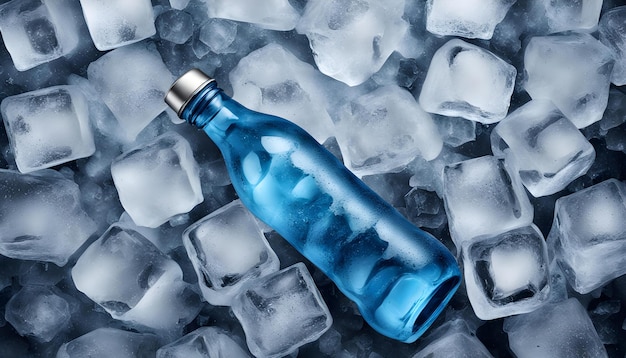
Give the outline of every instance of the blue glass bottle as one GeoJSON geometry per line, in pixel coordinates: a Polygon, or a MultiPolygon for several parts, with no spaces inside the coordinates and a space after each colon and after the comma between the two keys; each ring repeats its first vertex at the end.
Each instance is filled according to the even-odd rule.
{"type": "Polygon", "coordinates": [[[183,119],[203,130],[216,144],[222,152],[234,187],[243,203],[260,219],[275,230],[329,277],[343,293],[357,304],[364,319],[381,334],[408,343],[413,342],[429,327],[455,292],[460,282],[460,272],[454,257],[439,241],[411,224],[355,176],[304,130],[287,120],[249,110],[224,94],[214,81],[198,70],[191,70],[176,81],[165,100],[183,119]]]}

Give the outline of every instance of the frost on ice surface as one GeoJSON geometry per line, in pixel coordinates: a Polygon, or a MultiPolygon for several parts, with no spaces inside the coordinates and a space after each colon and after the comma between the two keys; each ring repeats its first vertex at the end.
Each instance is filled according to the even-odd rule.
{"type": "Polygon", "coordinates": [[[147,333],[138,333],[112,328],[98,328],[62,345],[56,355],[57,358],[78,358],[91,357],[98,358],[103,357],[130,358],[145,358],[154,357],[155,351],[159,348],[158,337],[153,334],[147,333]]]}
{"type": "Polygon", "coordinates": [[[555,33],[570,30],[585,32],[590,32],[597,26],[603,1],[601,0],[552,0],[548,1],[537,1],[543,6],[547,20],[550,33],[555,33]]]}
{"type": "Polygon", "coordinates": [[[600,41],[611,50],[615,59],[615,63],[611,78],[612,83],[618,86],[626,85],[626,5],[612,9],[605,13],[602,17],[598,28],[600,41]]]}
{"type": "Polygon", "coordinates": [[[227,331],[214,327],[201,327],[174,342],[160,348],[156,353],[156,358],[203,358],[207,357],[226,358],[249,358],[250,356],[238,343],[233,340],[227,331]]]}
{"type": "Polygon", "coordinates": [[[266,29],[284,31],[294,29],[300,17],[300,15],[288,0],[267,0],[263,1],[253,0],[202,0],[207,3],[209,17],[214,18],[221,18],[244,22],[252,23],[266,29]]]}

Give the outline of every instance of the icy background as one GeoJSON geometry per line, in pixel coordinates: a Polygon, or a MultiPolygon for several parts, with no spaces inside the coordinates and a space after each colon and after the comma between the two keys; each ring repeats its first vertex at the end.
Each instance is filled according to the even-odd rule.
{"type": "Polygon", "coordinates": [[[296,357],[624,357],[626,353],[626,234],[626,10],[626,1],[620,0],[262,0],[0,0],[0,101],[4,125],[0,131],[0,357],[212,357],[287,356],[296,357]],[[408,219],[438,237],[458,258],[466,277],[455,297],[427,334],[412,345],[386,339],[366,325],[355,307],[326,277],[269,228],[253,218],[237,200],[218,150],[202,132],[178,121],[162,100],[172,80],[194,66],[215,77],[225,92],[252,109],[283,116],[302,126],[408,219]]]}

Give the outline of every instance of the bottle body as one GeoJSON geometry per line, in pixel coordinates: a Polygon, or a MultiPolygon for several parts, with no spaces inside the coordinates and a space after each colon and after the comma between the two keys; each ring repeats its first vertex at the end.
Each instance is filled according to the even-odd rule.
{"type": "Polygon", "coordinates": [[[400,214],[358,179],[331,154],[301,128],[283,119],[249,110],[228,97],[211,82],[193,98],[182,112],[182,117],[203,130],[219,147],[225,159],[233,185],[243,203],[260,219],[279,233],[332,280],[342,292],[356,303],[366,321],[375,329],[386,336],[406,342],[413,342],[428,328],[452,296],[460,282],[460,273],[455,259],[442,244],[404,219],[400,214]]]}

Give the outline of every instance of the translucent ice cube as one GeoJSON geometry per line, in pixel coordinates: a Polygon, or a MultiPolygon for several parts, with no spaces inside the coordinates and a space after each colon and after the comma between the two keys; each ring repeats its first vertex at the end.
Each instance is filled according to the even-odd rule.
{"type": "Polygon", "coordinates": [[[570,195],[559,198],[556,203],[554,222],[548,238],[548,243],[555,254],[558,262],[570,284],[577,292],[587,293],[603,285],[613,279],[626,273],[626,189],[625,184],[613,178],[570,195]]]}
{"type": "Polygon", "coordinates": [[[549,99],[579,128],[585,127],[601,119],[607,104],[611,74],[614,62],[612,55],[609,50],[589,34],[571,34],[533,37],[528,44],[524,56],[524,61],[526,80],[524,87],[533,99],[549,99]]]}
{"type": "Polygon", "coordinates": [[[336,135],[346,166],[359,175],[367,175],[388,172],[406,165],[419,154],[427,160],[432,160],[438,156],[443,146],[443,142],[436,126],[429,114],[423,111],[410,93],[406,90],[397,86],[386,86],[359,97],[341,108],[338,115],[340,119],[336,125],[336,135]]]}
{"type": "Polygon", "coordinates": [[[510,348],[518,358],[559,358],[582,357],[607,357],[607,353],[599,338],[597,333],[587,313],[581,304],[574,297],[565,301],[546,305],[533,312],[508,318],[504,321],[504,329],[508,334],[510,348]]]}
{"type": "Polygon", "coordinates": [[[417,352],[412,358],[443,358],[460,357],[485,358],[492,358],[492,356],[478,338],[471,334],[465,322],[458,320],[447,322],[428,336],[426,340],[432,340],[424,347],[417,352]]]}
{"type": "Polygon", "coordinates": [[[459,249],[463,243],[482,235],[496,235],[518,227],[527,226],[531,224],[533,217],[533,208],[517,174],[508,170],[503,160],[490,156],[485,156],[448,165],[443,169],[444,200],[452,237],[459,249]]]}
{"type": "Polygon", "coordinates": [[[13,171],[0,169],[0,191],[4,197],[0,201],[0,254],[10,257],[25,260],[38,260],[52,262],[60,266],[64,265],[68,259],[96,230],[96,225],[86,214],[80,204],[80,194],[78,186],[74,182],[63,177],[51,170],[39,171],[37,175],[23,174],[13,171]]]}
{"type": "Polygon", "coordinates": [[[574,30],[591,31],[597,26],[603,2],[602,0],[552,0],[548,1],[539,1],[538,3],[542,4],[545,10],[545,15],[548,21],[548,25],[550,33],[560,32],[570,30],[574,30]]]}
{"type": "Polygon", "coordinates": [[[89,121],[87,101],[82,91],[75,86],[56,86],[5,98],[0,107],[18,169],[24,173],[51,167],[80,158],[88,157],[95,152],[94,139],[89,121]]]}
{"type": "Polygon", "coordinates": [[[155,352],[159,346],[157,336],[152,334],[131,332],[112,328],[99,328],[62,345],[56,355],[57,358],[104,358],[108,357],[125,358],[149,358],[154,357],[155,352]]]}
{"type": "Polygon", "coordinates": [[[6,305],[5,318],[16,329],[18,333],[24,336],[31,336],[41,342],[50,342],[58,333],[67,328],[70,318],[71,313],[69,304],[60,294],[57,289],[44,286],[25,286],[10,299],[6,305]]]}
{"type": "Polygon", "coordinates": [[[99,50],[104,51],[134,43],[146,38],[150,37],[156,33],[152,5],[150,0],[135,0],[131,1],[123,0],[80,0],[84,16],[92,39],[95,45],[99,50]]]}
{"type": "Polygon", "coordinates": [[[0,8],[0,29],[4,43],[11,57],[16,68],[20,71],[24,71],[39,65],[56,59],[66,55],[73,51],[78,45],[78,27],[75,20],[67,17],[67,6],[61,1],[21,0],[14,0],[4,3],[0,8]]]}
{"type": "Polygon", "coordinates": [[[616,61],[612,72],[611,81],[617,86],[621,86],[626,85],[626,6],[621,6],[610,10],[603,15],[598,28],[600,41],[611,50],[616,61]]]}
{"type": "MultiPolygon", "coordinates": [[[[198,39],[207,46],[209,50],[217,54],[234,52],[231,46],[237,35],[237,23],[229,20],[216,18],[210,18],[207,22],[203,24],[199,31],[198,39]]],[[[234,78],[231,71],[231,82],[236,83],[232,78],[234,78]]],[[[255,71],[254,74],[262,73],[264,71],[255,71]]],[[[269,61],[268,63],[264,63],[264,65],[273,65],[269,61]]]]}
{"type": "Polygon", "coordinates": [[[193,20],[191,15],[186,12],[177,10],[168,10],[159,15],[156,20],[156,25],[160,37],[165,40],[169,41],[176,44],[183,44],[190,38],[193,32],[193,20]]]}
{"type": "Polygon", "coordinates": [[[517,72],[513,66],[486,50],[458,39],[454,39],[449,41],[436,51],[432,59],[419,98],[420,105],[428,112],[451,116],[457,116],[487,124],[498,122],[506,116],[508,110],[517,72]]]}
{"type": "Polygon", "coordinates": [[[198,165],[194,158],[189,144],[185,139],[175,132],[168,132],[151,141],[130,150],[119,156],[111,165],[111,173],[123,207],[131,217],[136,224],[149,227],[157,227],[176,215],[188,212],[203,200],[200,182],[198,165]]]}
{"type": "Polygon", "coordinates": [[[538,197],[553,194],[563,189],[575,179],[587,172],[595,158],[595,149],[570,120],[565,117],[550,101],[542,100],[532,100],[508,116],[495,127],[491,134],[492,152],[497,156],[504,156],[513,169],[519,173],[522,182],[534,197],[538,197]]]}
{"type": "Polygon", "coordinates": [[[330,105],[324,94],[326,79],[310,65],[300,60],[280,45],[276,44],[271,44],[251,53],[240,61],[236,68],[229,74],[234,93],[233,98],[251,109],[289,119],[309,132],[318,142],[322,143],[332,135],[334,127],[328,111],[330,105]]]}
{"type": "Polygon", "coordinates": [[[549,261],[544,237],[536,226],[532,225],[493,236],[483,236],[476,238],[463,249],[465,271],[464,270],[467,293],[475,313],[481,320],[489,320],[517,314],[530,312],[538,308],[548,300],[550,289],[549,261]]]}
{"type": "Polygon", "coordinates": [[[166,256],[144,237],[136,231],[119,227],[114,225],[84,251],[71,271],[72,278],[76,287],[82,292],[105,309],[113,318],[139,324],[161,330],[171,330],[190,322],[199,311],[199,300],[187,284],[182,281],[182,271],[178,264],[166,256]]]}
{"type": "Polygon", "coordinates": [[[164,64],[154,45],[146,42],[142,42],[117,49],[106,54],[90,64],[88,68],[88,78],[100,96],[116,117],[129,140],[134,140],[138,133],[144,128],[159,114],[165,110],[166,105],[163,99],[168,89],[174,81],[174,77],[164,64]]]}
{"type": "Polygon", "coordinates": [[[408,28],[408,23],[403,19],[405,0],[391,0],[382,2],[373,0],[312,0],[307,2],[303,16],[297,26],[297,32],[307,35],[317,65],[321,72],[347,84],[353,86],[363,83],[373,74],[379,70],[393,51],[397,49],[408,28]]]}
{"type": "Polygon", "coordinates": [[[298,263],[253,282],[233,300],[232,310],[245,331],[248,348],[257,357],[263,356],[268,358],[281,357],[289,354],[304,344],[314,341],[330,328],[332,321],[329,311],[304,264],[298,263]]]}
{"type": "Polygon", "coordinates": [[[292,6],[288,0],[268,0],[261,2],[254,0],[204,0],[207,4],[210,18],[221,18],[256,24],[260,27],[272,30],[286,31],[294,29],[301,15],[292,6]]]}
{"type": "Polygon", "coordinates": [[[231,338],[228,332],[216,327],[201,327],[174,342],[160,348],[156,354],[156,358],[204,358],[208,357],[225,358],[248,358],[250,357],[243,348],[231,338]]]}
{"type": "Polygon", "coordinates": [[[509,9],[517,0],[466,0],[462,1],[448,0],[428,0],[426,4],[427,13],[426,24],[426,28],[431,33],[444,36],[447,35],[459,36],[469,38],[491,39],[496,25],[503,20],[509,9]]]}
{"type": "Polygon", "coordinates": [[[183,235],[183,241],[188,254],[194,266],[203,295],[208,302],[214,305],[230,305],[232,299],[248,281],[278,271],[280,264],[276,255],[267,242],[256,220],[242,204],[237,200],[210,214],[187,228],[183,235]]]}

